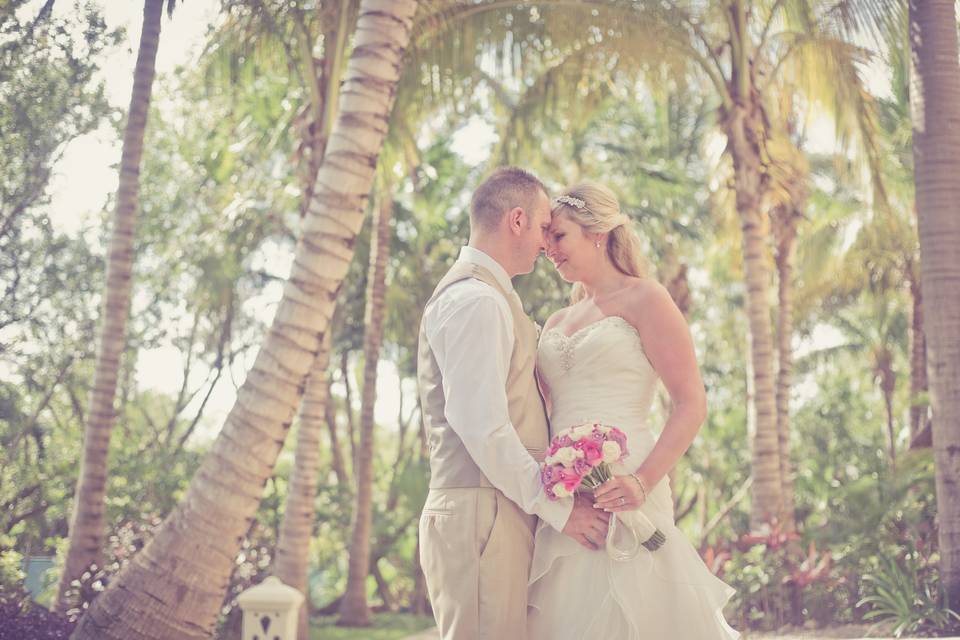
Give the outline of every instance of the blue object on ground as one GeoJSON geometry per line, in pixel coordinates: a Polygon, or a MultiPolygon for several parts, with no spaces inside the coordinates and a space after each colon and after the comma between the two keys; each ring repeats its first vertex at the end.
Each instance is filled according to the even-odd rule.
{"type": "Polygon", "coordinates": [[[46,587],[45,575],[49,570],[53,568],[54,560],[52,556],[34,556],[24,559],[25,587],[32,598],[36,598],[46,587]]]}

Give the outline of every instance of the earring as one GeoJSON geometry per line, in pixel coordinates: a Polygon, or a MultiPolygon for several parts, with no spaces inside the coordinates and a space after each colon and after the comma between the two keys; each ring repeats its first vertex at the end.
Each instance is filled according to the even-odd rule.
{"type": "Polygon", "coordinates": [[[599,249],[601,245],[600,241],[598,239],[595,243],[596,248],[599,249]]]}

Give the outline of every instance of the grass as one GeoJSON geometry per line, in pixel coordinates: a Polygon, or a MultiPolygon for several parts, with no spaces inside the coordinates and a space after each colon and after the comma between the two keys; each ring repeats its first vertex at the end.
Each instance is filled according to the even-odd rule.
{"type": "Polygon", "coordinates": [[[345,628],[335,626],[336,616],[323,617],[312,622],[311,629],[311,640],[398,640],[427,629],[434,624],[432,617],[426,616],[418,616],[407,614],[385,613],[372,615],[372,626],[364,628],[345,628]]]}

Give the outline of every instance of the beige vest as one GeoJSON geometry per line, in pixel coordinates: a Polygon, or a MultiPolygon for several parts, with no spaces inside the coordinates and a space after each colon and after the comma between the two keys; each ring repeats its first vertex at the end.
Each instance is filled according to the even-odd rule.
{"type": "MultiPolygon", "coordinates": [[[[513,318],[514,342],[506,384],[509,417],[522,443],[538,462],[542,460],[548,445],[548,428],[543,402],[534,375],[538,334],[536,326],[524,312],[518,299],[504,290],[488,270],[476,264],[463,261],[456,263],[440,281],[430,299],[429,304],[450,285],[468,278],[474,278],[492,286],[507,300],[513,318]]],[[[446,421],[441,372],[426,337],[423,323],[421,323],[418,354],[418,382],[424,420],[430,451],[431,480],[430,489],[489,487],[490,483],[471,458],[459,437],[446,421]]],[[[453,392],[470,393],[469,388],[453,392]]]]}

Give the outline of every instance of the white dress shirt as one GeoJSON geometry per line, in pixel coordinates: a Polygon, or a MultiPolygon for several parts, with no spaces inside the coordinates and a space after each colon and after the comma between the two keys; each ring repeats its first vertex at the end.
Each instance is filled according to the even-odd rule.
{"type": "MultiPolygon", "coordinates": [[[[507,300],[492,286],[472,277],[451,285],[426,307],[424,319],[425,333],[441,373],[445,403],[445,416],[450,426],[460,438],[471,457],[493,486],[528,513],[536,515],[561,532],[573,508],[572,498],[552,502],[548,499],[541,482],[539,465],[522,443],[509,417],[506,384],[514,342],[513,317],[507,300]]],[[[516,296],[509,275],[498,262],[482,251],[465,245],[458,259],[479,265],[491,272],[498,283],[510,295],[516,296]]]]}

